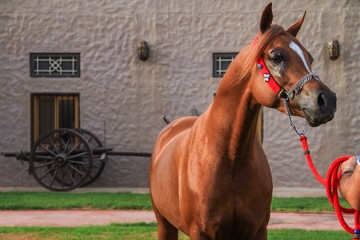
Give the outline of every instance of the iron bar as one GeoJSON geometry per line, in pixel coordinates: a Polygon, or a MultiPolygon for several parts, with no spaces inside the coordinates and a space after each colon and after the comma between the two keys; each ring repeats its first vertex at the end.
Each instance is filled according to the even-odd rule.
{"type": "MultiPolygon", "coordinates": [[[[94,155],[101,155],[102,153],[106,153],[107,155],[116,156],[128,156],[147,157],[151,157],[151,153],[141,152],[135,152],[119,151],[115,151],[114,152],[112,148],[99,148],[95,149],[92,149],[93,156],[94,155]]],[[[30,153],[21,151],[22,152],[2,152],[1,155],[5,157],[14,157],[20,160],[28,160],[30,153]]],[[[79,154],[83,154],[87,151],[81,150],[73,150],[70,155],[71,155],[71,158],[78,157],[79,157],[79,154]]],[[[35,151],[35,156],[41,157],[42,156],[53,155],[53,154],[47,151],[35,151]]]]}

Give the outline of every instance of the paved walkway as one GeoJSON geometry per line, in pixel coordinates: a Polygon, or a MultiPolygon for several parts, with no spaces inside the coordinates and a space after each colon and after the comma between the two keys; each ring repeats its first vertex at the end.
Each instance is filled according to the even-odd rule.
{"type": "MultiPolygon", "coordinates": [[[[156,222],[156,221],[153,211],[123,210],[55,210],[51,211],[47,210],[28,210],[26,211],[0,211],[0,226],[76,226],[99,225],[106,225],[113,223],[156,222]]],[[[335,213],[305,213],[283,212],[272,212],[268,229],[293,228],[311,230],[343,230],[337,218],[335,213]]],[[[351,225],[353,222],[353,217],[351,215],[346,217],[347,222],[351,225]]]]}

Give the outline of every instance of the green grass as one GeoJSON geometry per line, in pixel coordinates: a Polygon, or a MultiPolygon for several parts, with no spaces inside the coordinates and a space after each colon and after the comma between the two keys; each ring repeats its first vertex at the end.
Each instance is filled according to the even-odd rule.
{"type": "Polygon", "coordinates": [[[157,227],[156,223],[147,224],[145,223],[138,223],[134,224],[113,224],[105,226],[70,227],[0,227],[0,239],[69,239],[142,239],[155,239],[156,235],[157,227]]]}
{"type": "Polygon", "coordinates": [[[150,194],[115,193],[80,193],[58,192],[0,192],[0,210],[24,210],[47,209],[129,209],[152,210],[150,194]]]}
{"type": "MultiPolygon", "coordinates": [[[[51,239],[58,240],[69,239],[73,240],[78,239],[122,239],[126,240],[135,239],[144,239],[148,240],[157,239],[157,226],[154,222],[149,224],[143,223],[137,223],[135,224],[113,224],[105,226],[72,227],[0,227],[0,239],[51,239]]],[[[268,230],[268,240],[314,240],[323,239],[327,240],[352,239],[351,235],[343,231],[312,231],[293,229],[285,229],[281,230],[268,230]]],[[[184,240],[188,240],[190,238],[181,233],[178,238],[184,240]]]]}
{"type": "MultiPolygon", "coordinates": [[[[272,200],[271,207],[271,211],[280,211],[303,212],[331,212],[335,211],[334,208],[326,197],[319,197],[289,198],[280,198],[274,197],[272,200]]],[[[339,198],[340,202],[342,206],[346,207],[350,207],[350,206],[343,198],[339,198]]]]}
{"type": "MultiPolygon", "coordinates": [[[[47,209],[132,209],[151,210],[152,208],[149,194],[115,193],[80,193],[58,192],[0,192],[0,210],[24,210],[47,209]]],[[[291,211],[314,212],[324,212],[335,211],[326,197],[312,198],[278,198],[274,197],[271,206],[271,211],[291,211]]],[[[343,206],[350,206],[342,199],[340,199],[343,206]]]]}
{"type": "Polygon", "coordinates": [[[311,230],[291,229],[283,229],[279,230],[269,230],[268,233],[268,240],[341,240],[351,240],[353,239],[351,234],[350,234],[345,231],[335,231],[329,230],[325,231],[321,230],[322,231],[316,230],[311,230]]]}

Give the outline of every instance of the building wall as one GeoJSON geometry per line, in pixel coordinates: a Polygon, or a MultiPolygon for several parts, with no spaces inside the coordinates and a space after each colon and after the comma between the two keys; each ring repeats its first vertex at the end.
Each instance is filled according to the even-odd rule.
{"type": "MultiPolygon", "coordinates": [[[[221,79],[212,78],[212,52],[236,52],[252,41],[258,32],[261,13],[268,1],[263,0],[247,1],[233,0],[229,1],[207,0],[194,1],[140,0],[97,1],[45,0],[30,1],[20,0],[0,0],[0,152],[30,150],[30,94],[44,92],[75,92],[80,94],[80,126],[93,132],[109,147],[119,150],[132,150],[150,152],[158,134],[165,125],[162,119],[163,114],[172,120],[192,113],[192,107],[203,113],[211,102],[221,79]],[[29,54],[33,52],[79,52],[81,56],[81,78],[29,78],[29,54]],[[150,58],[144,63],[137,58],[136,45],[144,39],[150,44],[150,58]]],[[[313,71],[338,95],[338,110],[334,120],[321,127],[308,129],[308,138],[315,164],[323,176],[331,162],[337,157],[349,154],[359,154],[360,138],[360,123],[359,110],[360,82],[357,78],[357,64],[360,59],[360,2],[356,0],[320,1],[287,1],[273,0],[274,22],[287,28],[299,19],[306,9],[307,16],[298,38],[314,57],[313,71]],[[332,62],[327,56],[327,42],[336,38],[340,43],[340,58],[332,62]]],[[[264,134],[263,145],[272,169],[275,187],[320,187],[308,169],[297,136],[289,126],[286,116],[273,109],[264,109],[264,134]]],[[[116,187],[147,187],[149,159],[132,157],[111,157],[101,177],[91,186],[116,187]]],[[[32,176],[27,175],[27,163],[22,166],[17,160],[0,157],[0,186],[38,186],[32,176]]]]}

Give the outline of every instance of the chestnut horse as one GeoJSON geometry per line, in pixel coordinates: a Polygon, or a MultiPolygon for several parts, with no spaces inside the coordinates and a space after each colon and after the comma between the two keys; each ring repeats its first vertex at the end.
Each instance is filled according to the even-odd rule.
{"type": "Polygon", "coordinates": [[[172,240],[178,238],[179,229],[193,240],[202,239],[267,239],[267,225],[269,220],[272,195],[272,178],[268,162],[256,136],[257,123],[261,106],[274,108],[286,114],[286,108],[281,100],[264,81],[264,76],[257,67],[257,60],[261,58],[278,86],[288,92],[305,76],[310,76],[308,80],[290,96],[287,96],[288,107],[292,114],[305,118],[309,125],[316,126],[326,123],[332,119],[336,110],[336,95],[325,86],[311,70],[312,57],[295,37],[302,25],[305,15],[296,23],[286,30],[278,25],[272,25],[272,7],[271,2],[263,11],[260,23],[260,31],[255,41],[247,45],[232,62],[221,82],[213,102],[201,117],[186,117],[175,120],[165,127],[159,135],[153,150],[150,168],[150,190],[153,208],[158,222],[158,236],[160,240],[172,240]]]}

